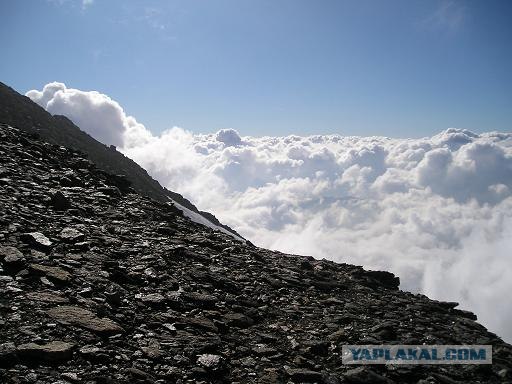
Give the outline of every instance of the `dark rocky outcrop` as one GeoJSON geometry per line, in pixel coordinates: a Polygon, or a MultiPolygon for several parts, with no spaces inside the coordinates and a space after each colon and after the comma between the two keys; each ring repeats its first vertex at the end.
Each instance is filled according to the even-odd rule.
{"type": "MultiPolygon", "coordinates": [[[[109,177],[109,182],[120,190],[125,191],[132,187],[143,195],[162,202],[167,202],[169,197],[178,203],[194,212],[198,213],[213,223],[239,236],[233,229],[219,222],[217,218],[211,213],[198,210],[191,202],[178,193],[169,190],[163,187],[135,162],[116,150],[114,146],[108,146],[99,142],[83,131],[66,117],[57,115],[53,116],[27,97],[20,94],[0,81],[0,122],[11,125],[30,133],[36,133],[48,142],[80,151],[97,166],[108,173],[104,176],[109,177]]],[[[82,181],[72,172],[62,174],[60,181],[61,185],[67,187],[81,186],[82,181]]],[[[67,202],[57,190],[50,203],[57,209],[66,209],[67,202]]]]}
{"type": "Polygon", "coordinates": [[[357,266],[264,250],[235,240],[230,236],[192,222],[170,204],[157,201],[120,186],[124,183],[98,169],[74,150],[46,142],[15,128],[0,124],[0,382],[5,383],[215,383],[485,383],[504,383],[512,380],[512,348],[476,322],[472,313],[456,310],[456,303],[444,303],[398,290],[398,279],[389,272],[367,271],[357,266]],[[341,348],[343,344],[493,344],[493,366],[385,366],[357,367],[342,365],[341,348]],[[66,198],[67,206],[51,204],[57,192],[66,198]],[[78,183],[61,182],[65,179],[82,181],[78,183]]]}

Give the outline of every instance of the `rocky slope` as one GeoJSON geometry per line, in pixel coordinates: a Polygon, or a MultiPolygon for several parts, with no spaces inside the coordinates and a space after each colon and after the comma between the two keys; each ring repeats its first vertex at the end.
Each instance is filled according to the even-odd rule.
{"type": "Polygon", "coordinates": [[[364,271],[361,267],[269,251],[236,241],[231,237],[190,221],[170,204],[156,201],[135,192],[126,179],[102,171],[76,151],[42,141],[34,135],[2,124],[0,131],[0,382],[5,383],[280,383],[499,383],[510,382],[512,375],[512,348],[476,322],[473,314],[455,309],[456,304],[439,302],[398,290],[398,278],[387,272],[364,271]],[[369,366],[356,368],[341,364],[342,344],[397,344],[493,344],[493,365],[469,366],[369,366]]]}
{"type": "Polygon", "coordinates": [[[203,217],[215,225],[223,228],[239,236],[233,229],[219,222],[215,216],[208,212],[198,210],[191,202],[178,193],[169,190],[163,187],[135,162],[113,148],[103,144],[84,132],[65,116],[53,116],[27,97],[21,95],[13,89],[0,82],[0,122],[8,124],[31,133],[37,133],[48,142],[64,146],[81,151],[85,155],[101,169],[111,173],[125,175],[137,192],[159,201],[166,202],[169,197],[181,205],[203,217]]]}

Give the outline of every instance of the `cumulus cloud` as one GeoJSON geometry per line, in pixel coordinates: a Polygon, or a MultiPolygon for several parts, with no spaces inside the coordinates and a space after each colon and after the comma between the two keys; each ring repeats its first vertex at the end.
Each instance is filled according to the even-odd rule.
{"type": "Polygon", "coordinates": [[[197,134],[175,127],[155,136],[132,118],[126,116],[119,105],[105,95],[68,89],[57,83],[51,83],[40,92],[34,91],[28,95],[52,112],[57,110],[73,119],[84,118],[82,126],[91,133],[111,129],[122,145],[121,150],[140,164],[164,185],[185,195],[201,208],[213,212],[221,220],[261,247],[362,265],[368,268],[389,270],[400,276],[403,289],[424,293],[433,298],[460,302],[462,307],[476,312],[482,322],[503,337],[512,341],[512,303],[502,295],[512,289],[512,264],[510,256],[512,233],[512,134],[494,132],[479,134],[460,129],[448,129],[435,136],[419,139],[395,139],[380,137],[349,137],[337,135],[270,137],[242,137],[231,128],[210,135],[197,134]],[[111,127],[104,125],[98,131],[95,114],[104,114],[110,109],[116,111],[111,127]]]}
{"type": "Polygon", "coordinates": [[[234,146],[241,145],[242,143],[241,139],[237,131],[233,129],[223,129],[219,131],[218,131],[216,135],[216,140],[223,143],[227,146],[234,146]]]}
{"type": "Polygon", "coordinates": [[[57,82],[53,82],[44,86],[43,91],[33,90],[27,92],[27,96],[51,113],[66,116],[96,139],[108,145],[112,144],[118,146],[131,145],[135,142],[144,141],[150,137],[149,133],[143,125],[137,122],[135,118],[127,116],[120,105],[109,97],[96,91],[83,91],[71,88],[67,88],[65,84],[57,82]]]}

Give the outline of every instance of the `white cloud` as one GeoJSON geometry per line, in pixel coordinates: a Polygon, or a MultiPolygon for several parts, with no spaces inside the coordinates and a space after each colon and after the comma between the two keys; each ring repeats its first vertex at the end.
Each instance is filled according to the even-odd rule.
{"type": "Polygon", "coordinates": [[[94,4],[94,0],[80,0],[76,1],[72,0],[47,0],[48,2],[58,6],[70,5],[73,6],[80,6],[80,4],[83,10],[87,9],[88,7],[94,4]]]}
{"type": "Polygon", "coordinates": [[[467,7],[467,2],[463,2],[459,0],[441,0],[438,5],[431,14],[426,17],[422,22],[423,25],[429,29],[434,30],[451,32],[455,32],[461,28],[467,21],[469,16],[469,11],[467,7]]]}
{"type": "Polygon", "coordinates": [[[223,143],[227,146],[234,146],[241,145],[242,143],[241,139],[237,131],[236,131],[232,129],[223,129],[219,131],[218,131],[216,135],[216,140],[223,143]]]}
{"type": "Polygon", "coordinates": [[[64,113],[98,138],[113,136],[124,145],[122,151],[135,160],[164,185],[183,194],[203,209],[213,212],[221,220],[258,245],[263,247],[361,265],[373,269],[387,269],[400,276],[403,289],[423,292],[433,298],[460,302],[462,306],[477,313],[481,321],[500,335],[512,341],[512,303],[502,296],[512,289],[512,263],[510,256],[512,233],[512,134],[502,133],[476,134],[466,130],[450,129],[430,138],[416,139],[393,139],[381,137],[349,137],[334,135],[271,137],[242,137],[234,130],[224,130],[208,135],[196,135],[180,128],[172,128],[155,137],[132,117],[127,117],[118,104],[105,95],[69,89],[58,83],[51,83],[42,92],[32,91],[28,95],[52,112],[64,113]],[[108,123],[98,128],[99,116],[107,117],[108,123]]]}
{"type": "Polygon", "coordinates": [[[82,0],[82,8],[85,9],[90,6],[94,3],[94,0],[82,0]]]}
{"type": "Polygon", "coordinates": [[[119,104],[104,94],[94,91],[84,91],[66,87],[64,83],[53,82],[44,86],[43,91],[33,90],[29,91],[26,95],[51,113],[66,116],[96,139],[108,145],[122,146],[146,140],[151,136],[143,125],[138,123],[133,117],[127,116],[119,104]]]}

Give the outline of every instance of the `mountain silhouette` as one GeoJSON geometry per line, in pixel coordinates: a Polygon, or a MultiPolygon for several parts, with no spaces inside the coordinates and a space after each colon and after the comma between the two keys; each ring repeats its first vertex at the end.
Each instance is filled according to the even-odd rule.
{"type": "Polygon", "coordinates": [[[124,175],[129,180],[136,191],[146,196],[162,202],[169,201],[169,198],[183,207],[199,215],[215,226],[223,228],[236,236],[241,237],[235,230],[219,222],[215,216],[208,212],[201,211],[188,200],[178,193],[169,190],[163,187],[135,162],[118,151],[112,146],[108,146],[98,141],[82,130],[66,117],[59,115],[52,115],[27,97],[20,94],[13,89],[0,82],[0,121],[30,133],[36,133],[49,142],[78,150],[84,154],[100,168],[110,173],[124,175]]]}

